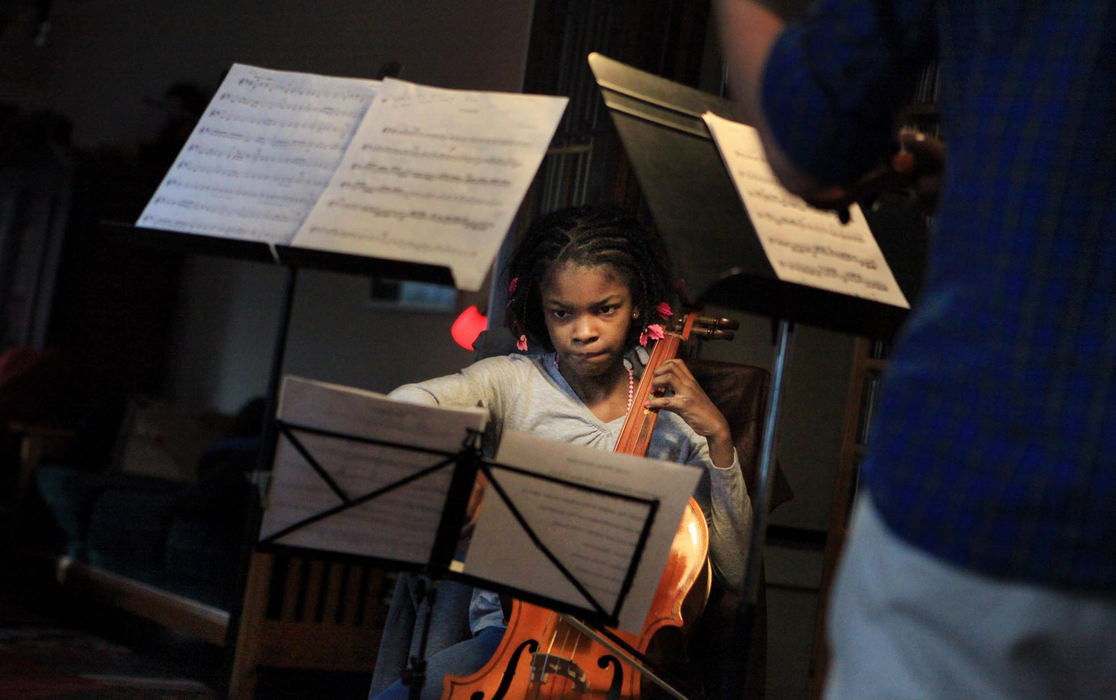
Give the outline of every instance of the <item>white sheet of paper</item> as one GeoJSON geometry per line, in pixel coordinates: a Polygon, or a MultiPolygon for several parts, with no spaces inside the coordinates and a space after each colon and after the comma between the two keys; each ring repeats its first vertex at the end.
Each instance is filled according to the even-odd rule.
{"type": "MultiPolygon", "coordinates": [[[[699,468],[547,440],[523,433],[507,432],[503,435],[495,462],[621,493],[659,500],[660,504],[631,589],[618,615],[620,627],[638,634],[646,618],[685,508],[702,473],[699,468]]],[[[613,609],[646,516],[646,506],[589,493],[497,469],[494,473],[540,539],[607,612],[613,609]]],[[[465,573],[531,591],[583,608],[592,606],[530,540],[491,486],[485,495],[465,563],[465,573]]]]}
{"type": "MultiPolygon", "coordinates": [[[[404,403],[373,392],[293,377],[285,377],[277,417],[282,421],[357,437],[363,437],[452,452],[461,448],[467,428],[482,429],[487,413],[480,409],[450,409],[404,403]]],[[[428,562],[453,472],[450,466],[389,493],[296,530],[278,539],[277,543],[421,564],[428,562]]],[[[427,453],[397,449],[344,439],[296,432],[296,436],[351,500],[434,464],[440,457],[427,453]]],[[[261,526],[260,539],[265,539],[287,527],[343,502],[283,435],[278,437],[267,506],[261,526]]]]}
{"type": "Polygon", "coordinates": [[[549,145],[568,100],[563,97],[440,89],[389,79],[384,81],[374,103],[354,136],[349,149],[326,190],[293,240],[293,245],[443,265],[451,269],[457,288],[478,290],[549,145]]]}
{"type": "Polygon", "coordinates": [[[379,81],[277,71],[239,64],[234,64],[136,224],[142,227],[287,245],[331,178],[358,123],[376,93],[379,81]]]}
{"type": "Polygon", "coordinates": [[[766,159],[759,134],[753,127],[706,112],[703,116],[747,210],[768,259],[778,279],[905,308],[909,306],[858,206],[852,205],[849,210],[851,220],[843,225],[834,213],[813,208],[779,184],[766,159]]]}

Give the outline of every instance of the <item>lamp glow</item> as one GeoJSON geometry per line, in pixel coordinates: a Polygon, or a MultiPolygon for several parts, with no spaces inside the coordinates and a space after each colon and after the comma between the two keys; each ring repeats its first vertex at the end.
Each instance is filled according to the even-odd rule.
{"type": "Polygon", "coordinates": [[[487,317],[479,312],[476,306],[472,305],[460,313],[451,326],[451,334],[455,342],[462,347],[469,350],[473,350],[475,340],[487,325],[487,317]]]}

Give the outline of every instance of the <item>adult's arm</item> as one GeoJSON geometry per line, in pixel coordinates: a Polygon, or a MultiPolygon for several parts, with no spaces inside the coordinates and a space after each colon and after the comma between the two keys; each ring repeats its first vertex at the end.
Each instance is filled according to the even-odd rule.
{"type": "Polygon", "coordinates": [[[788,190],[808,200],[840,197],[840,192],[816,179],[795,164],[775,140],[763,109],[762,90],[764,72],[770,52],[785,28],[785,21],[777,14],[755,0],[715,0],[714,5],[720,46],[725,65],[728,95],[743,108],[746,121],[759,131],[769,163],[776,175],[788,190]]]}
{"type": "Polygon", "coordinates": [[[743,106],[747,119],[759,130],[771,167],[787,189],[814,203],[840,199],[843,186],[851,185],[871,170],[894,144],[893,115],[911,95],[911,91],[926,62],[935,53],[935,16],[933,0],[819,0],[801,22],[790,25],[755,0],[715,0],[719,35],[731,97],[743,106]]]}

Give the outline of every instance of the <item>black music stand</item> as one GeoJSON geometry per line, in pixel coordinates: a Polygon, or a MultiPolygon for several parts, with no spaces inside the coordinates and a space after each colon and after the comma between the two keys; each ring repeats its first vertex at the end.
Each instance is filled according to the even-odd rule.
{"type": "MultiPolygon", "coordinates": [[[[618,626],[622,608],[633,586],[662,504],[651,495],[636,495],[529,470],[482,457],[479,432],[470,428],[461,437],[461,445],[456,451],[384,439],[377,426],[388,424],[388,416],[375,406],[396,403],[390,399],[372,396],[364,399],[372,409],[361,420],[369,425],[368,434],[326,424],[315,411],[346,390],[287,376],[284,387],[298,392],[301,415],[312,418],[318,425],[304,424],[280,405],[276,420],[280,443],[288,448],[275,454],[271,502],[283,512],[264,522],[259,541],[260,550],[322,551],[424,575],[435,584],[440,580],[453,580],[507,594],[521,600],[582,619],[578,629],[592,635],[642,672],[642,661],[583,623],[604,627],[618,626]],[[625,572],[610,601],[597,597],[579,577],[572,562],[564,562],[543,537],[553,543],[564,537],[564,525],[550,521],[553,501],[532,505],[542,492],[564,502],[593,501],[609,509],[623,502],[637,524],[630,551],[623,552],[625,572]],[[455,566],[456,561],[467,560],[468,554],[459,550],[473,486],[479,472],[484,474],[490,487],[487,497],[502,502],[511,518],[489,522],[489,534],[498,532],[503,547],[511,536],[521,535],[577,593],[582,603],[569,602],[528,584],[494,580],[455,566]],[[418,559],[393,552],[389,534],[377,540],[374,532],[357,544],[351,543],[352,516],[361,521],[372,514],[367,507],[391,494],[442,503],[436,528],[431,520],[408,525],[431,537],[430,553],[418,559]],[[515,493],[529,493],[527,501],[517,504],[515,493]],[[520,484],[516,492],[509,483],[513,476],[520,484]],[[436,497],[422,486],[435,484],[436,497]],[[357,478],[357,471],[367,474],[367,480],[357,478]],[[309,532],[308,539],[298,539],[301,532],[309,532]],[[537,524],[548,523],[545,533],[537,524]]],[[[412,658],[406,675],[414,698],[425,679],[425,643],[429,618],[422,618],[420,652],[412,658]]],[[[649,680],[676,697],[684,697],[659,675],[645,672],[649,680]]],[[[432,414],[446,409],[422,406],[410,410],[432,414]]],[[[459,434],[439,433],[440,442],[453,442],[459,434]]],[[[434,595],[434,587],[424,588],[424,595],[434,595]]],[[[522,439],[546,442],[541,438],[526,436],[522,439]]]]}
{"type": "MultiPolygon", "coordinates": [[[[906,318],[907,309],[780,280],[769,262],[745,208],[701,115],[707,111],[735,121],[743,121],[736,103],[636,69],[593,52],[587,59],[646,199],[653,218],[663,236],[680,279],[695,302],[714,304],[770,317],[778,322],[770,399],[765,417],[757,487],[753,498],[754,520],[746,576],[746,602],[738,615],[734,637],[739,645],[740,663],[727,665],[737,676],[722,684],[723,689],[742,689],[756,604],[771,490],[780,403],[794,322],[879,339],[891,339],[906,318]]],[[[898,196],[885,196],[863,213],[905,297],[913,303],[920,291],[926,251],[927,230],[924,216],[898,196]]]]}

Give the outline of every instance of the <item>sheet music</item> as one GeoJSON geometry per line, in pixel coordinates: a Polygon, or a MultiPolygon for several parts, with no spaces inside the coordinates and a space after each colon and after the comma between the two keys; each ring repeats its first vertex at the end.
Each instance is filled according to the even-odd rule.
{"type": "MultiPolygon", "coordinates": [[[[619,615],[620,627],[638,634],[648,612],[685,507],[703,471],[697,468],[537,438],[526,433],[505,432],[495,461],[613,491],[659,500],[660,504],[636,577],[619,615]]],[[[494,473],[536,533],[607,612],[613,608],[646,515],[646,506],[577,490],[497,469],[494,473]]],[[[531,591],[578,606],[589,607],[589,603],[538,550],[491,487],[484,499],[465,563],[465,573],[531,591]]]]}
{"type": "Polygon", "coordinates": [[[136,224],[143,227],[287,245],[331,178],[358,123],[377,91],[378,81],[269,70],[240,64],[234,64],[136,224]]]}
{"type": "MultiPolygon", "coordinates": [[[[277,417],[282,421],[359,438],[369,438],[452,452],[460,451],[468,428],[481,430],[488,414],[480,409],[449,409],[404,403],[373,392],[292,377],[285,377],[277,417]]],[[[398,489],[284,535],[276,541],[280,544],[348,553],[418,564],[428,563],[453,472],[450,466],[398,489]]],[[[295,431],[295,436],[351,500],[435,464],[441,457],[432,454],[295,431]]],[[[268,502],[259,536],[262,540],[343,502],[288,439],[280,435],[277,444],[268,502]]]]}
{"type": "Polygon", "coordinates": [[[747,210],[770,264],[780,280],[796,283],[905,308],[909,305],[866,222],[860,208],[854,204],[849,209],[851,220],[843,225],[833,213],[815,209],[782,187],[768,165],[758,132],[752,127],[706,112],[703,116],[747,210]]]}
{"type": "Polygon", "coordinates": [[[555,131],[568,99],[561,97],[438,89],[388,78],[383,85],[330,184],[293,240],[294,245],[387,258],[446,265],[451,269],[457,288],[471,290],[479,289],[555,131]]]}

